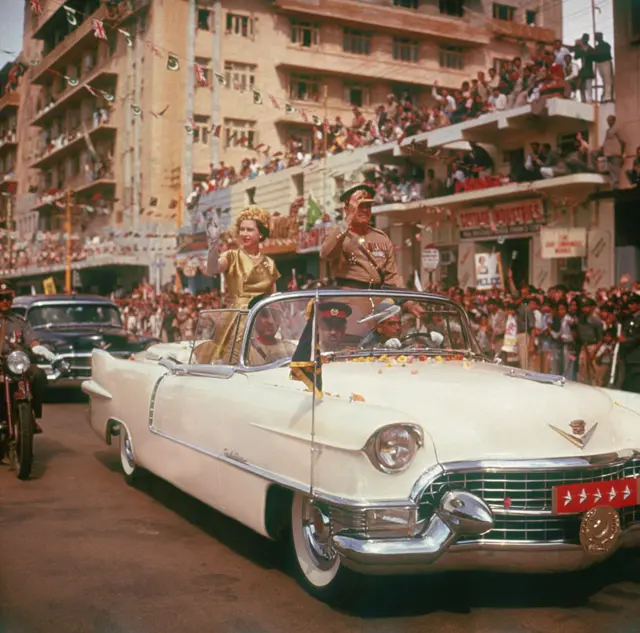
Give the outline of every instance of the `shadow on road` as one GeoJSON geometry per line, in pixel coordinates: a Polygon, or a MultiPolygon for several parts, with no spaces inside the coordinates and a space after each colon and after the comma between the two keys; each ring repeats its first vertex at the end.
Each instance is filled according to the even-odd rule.
{"type": "Polygon", "coordinates": [[[50,387],[46,389],[44,403],[46,404],[65,404],[88,403],[89,399],[87,395],[82,392],[80,388],[54,388],[50,387]]]}
{"type": "MultiPolygon", "coordinates": [[[[352,588],[348,609],[341,606],[340,611],[348,615],[368,619],[418,616],[440,611],[462,614],[481,608],[505,609],[544,608],[572,609],[586,606],[594,611],[621,612],[629,606],[628,601],[640,601],[640,567],[637,563],[638,557],[629,550],[624,550],[610,560],[596,567],[576,573],[546,575],[502,574],[483,572],[452,572],[440,574],[392,577],[371,577],[357,576],[357,582],[352,588]],[[627,601],[627,605],[593,601],[593,597],[600,592],[616,596],[619,602],[627,601]],[[637,587],[637,593],[610,586],[632,581],[637,587]]],[[[284,547],[258,535],[246,527],[201,503],[154,475],[148,474],[135,487],[143,492],[242,557],[265,569],[278,569],[286,573],[284,547]]],[[[119,455],[114,451],[101,451],[94,455],[111,472],[121,474],[119,455]]]]}

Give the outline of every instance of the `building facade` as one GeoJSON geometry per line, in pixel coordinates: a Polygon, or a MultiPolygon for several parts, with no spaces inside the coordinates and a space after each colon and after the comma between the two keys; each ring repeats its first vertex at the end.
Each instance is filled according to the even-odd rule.
{"type": "Polygon", "coordinates": [[[184,203],[196,183],[209,181],[212,166],[222,162],[236,166],[247,157],[262,160],[265,153],[275,154],[294,136],[307,152],[314,142],[314,124],[340,117],[349,125],[354,105],[368,118],[389,94],[408,94],[418,103],[431,103],[433,85],[455,88],[478,73],[543,44],[550,44],[561,31],[561,2],[543,8],[535,0],[502,4],[479,0],[320,0],[316,4],[294,0],[131,0],[114,5],[96,0],[40,1],[40,15],[26,2],[22,58],[28,68],[18,100],[15,214],[18,264],[6,272],[28,288],[50,275],[61,285],[69,256],[77,286],[98,291],[129,286],[148,274],[164,281],[171,276],[176,230],[189,230],[193,223],[184,203]]]}

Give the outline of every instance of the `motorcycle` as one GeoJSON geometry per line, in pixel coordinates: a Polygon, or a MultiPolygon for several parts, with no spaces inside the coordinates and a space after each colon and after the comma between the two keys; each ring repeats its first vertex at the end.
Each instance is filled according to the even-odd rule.
{"type": "Polygon", "coordinates": [[[30,367],[32,362],[29,354],[13,343],[0,353],[0,461],[7,457],[10,465],[16,472],[18,478],[22,480],[28,479],[31,473],[33,458],[33,445],[35,418],[32,402],[33,398],[30,382],[26,374],[30,367]]]}

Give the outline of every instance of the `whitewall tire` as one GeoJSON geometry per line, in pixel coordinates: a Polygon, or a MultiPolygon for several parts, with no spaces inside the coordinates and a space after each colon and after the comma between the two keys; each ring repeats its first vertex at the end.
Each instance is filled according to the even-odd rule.
{"type": "Polygon", "coordinates": [[[339,596],[349,571],[341,565],[340,558],[331,545],[330,523],[327,517],[323,514],[322,509],[314,504],[309,497],[295,492],[291,506],[291,546],[294,569],[298,581],[311,594],[323,600],[334,601],[339,596]]]}
{"type": "Polygon", "coordinates": [[[131,485],[135,483],[139,476],[140,469],[136,466],[135,461],[132,442],[129,434],[126,428],[121,424],[120,431],[120,454],[121,466],[127,483],[131,485]]]}

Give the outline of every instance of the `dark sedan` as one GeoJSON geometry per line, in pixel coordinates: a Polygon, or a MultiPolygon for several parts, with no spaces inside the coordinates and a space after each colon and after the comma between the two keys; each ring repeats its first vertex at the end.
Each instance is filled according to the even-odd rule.
{"type": "Polygon", "coordinates": [[[50,386],[78,386],[91,375],[91,355],[94,348],[102,349],[117,357],[126,358],[135,353],[143,350],[159,340],[127,333],[124,328],[119,309],[115,303],[103,297],[88,295],[32,295],[15,297],[12,310],[25,318],[33,328],[38,341],[68,363],[71,370],[63,375],[48,362],[38,365],[45,371],[50,386]]]}

